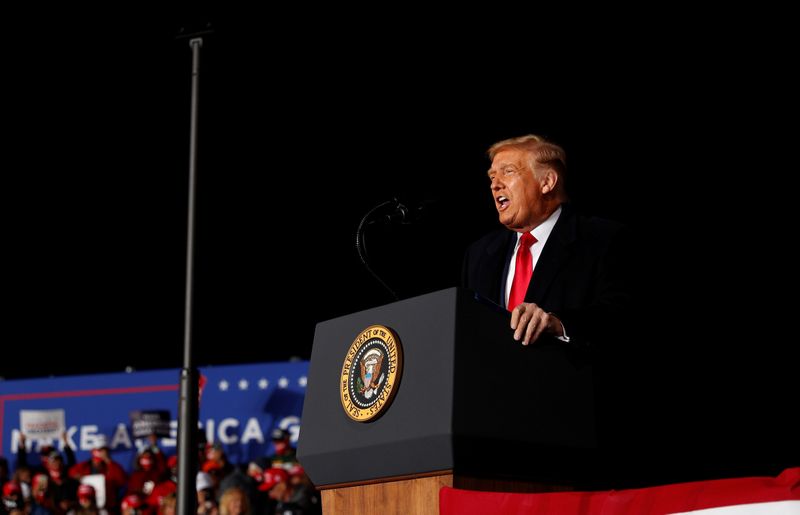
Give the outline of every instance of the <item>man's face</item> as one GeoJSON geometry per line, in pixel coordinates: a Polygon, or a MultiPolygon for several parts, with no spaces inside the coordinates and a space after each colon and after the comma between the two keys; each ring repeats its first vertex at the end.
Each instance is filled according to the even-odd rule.
{"type": "Polygon", "coordinates": [[[287,486],[285,482],[280,482],[276,484],[269,490],[268,495],[271,499],[280,501],[282,500],[287,489],[287,486]]]}
{"type": "Polygon", "coordinates": [[[55,456],[50,458],[49,458],[46,464],[46,468],[50,471],[57,471],[61,470],[63,464],[60,456],[55,456]]]}
{"type": "Polygon", "coordinates": [[[108,460],[108,449],[104,448],[93,449],[91,452],[91,459],[97,464],[101,463],[108,460]]]}
{"type": "Polygon", "coordinates": [[[139,464],[143,471],[149,471],[153,468],[154,462],[152,454],[148,453],[144,453],[139,459],[139,464]]]}
{"type": "Polygon", "coordinates": [[[218,447],[210,446],[206,452],[206,460],[211,461],[222,461],[222,453],[221,449],[217,448],[218,447]]]}
{"type": "Polygon", "coordinates": [[[276,454],[282,454],[288,450],[289,444],[288,440],[283,439],[285,440],[273,440],[273,444],[275,449],[276,454]]]}
{"type": "Polygon", "coordinates": [[[258,482],[260,483],[263,479],[263,469],[254,463],[250,463],[248,467],[247,474],[258,482]]]}
{"type": "Polygon", "coordinates": [[[547,217],[546,207],[542,201],[542,184],[535,176],[529,165],[529,153],[523,149],[509,148],[500,151],[495,156],[488,174],[491,181],[491,189],[500,222],[511,230],[528,231],[543,222],[547,217]]]}

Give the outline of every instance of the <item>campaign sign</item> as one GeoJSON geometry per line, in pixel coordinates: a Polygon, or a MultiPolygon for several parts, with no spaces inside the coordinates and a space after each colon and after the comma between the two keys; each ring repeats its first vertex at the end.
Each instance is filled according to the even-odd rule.
{"type": "Polygon", "coordinates": [[[156,410],[154,411],[135,411],[130,413],[131,425],[131,433],[134,438],[146,438],[153,434],[160,437],[170,437],[170,412],[166,410],[156,410]]]}
{"type": "Polygon", "coordinates": [[[56,439],[60,438],[65,429],[65,414],[63,409],[55,409],[53,410],[20,410],[19,414],[20,426],[24,434],[36,439],[56,439]]]}
{"type": "MultiPolygon", "coordinates": [[[[37,464],[39,449],[46,444],[63,451],[64,441],[74,449],[78,462],[89,459],[91,450],[103,437],[108,442],[112,459],[130,471],[138,450],[149,443],[132,431],[130,414],[134,412],[147,413],[164,412],[169,414],[169,435],[158,439],[158,446],[168,455],[176,454],[176,444],[178,409],[179,369],[24,380],[0,381],[0,454],[14,460],[20,440],[20,416],[22,411],[63,410],[65,439],[59,432],[45,435],[25,433],[30,463],[37,464]]],[[[207,442],[220,442],[232,463],[244,463],[273,452],[269,434],[276,427],[288,430],[295,445],[298,437],[308,366],[308,361],[299,361],[208,367],[200,368],[202,389],[199,421],[207,442]]]]}

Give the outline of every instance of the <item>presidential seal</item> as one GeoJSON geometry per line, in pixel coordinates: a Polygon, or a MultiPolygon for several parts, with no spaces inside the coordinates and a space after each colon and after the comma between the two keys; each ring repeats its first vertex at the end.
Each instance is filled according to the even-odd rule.
{"type": "Polygon", "coordinates": [[[396,334],[389,328],[379,325],[373,325],[360,332],[347,351],[340,377],[340,397],[343,408],[351,419],[361,422],[373,420],[388,408],[396,392],[402,371],[402,349],[396,334]]]}

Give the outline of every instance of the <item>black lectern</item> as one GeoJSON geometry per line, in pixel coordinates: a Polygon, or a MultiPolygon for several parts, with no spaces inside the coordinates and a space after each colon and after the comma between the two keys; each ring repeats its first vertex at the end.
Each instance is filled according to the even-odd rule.
{"type": "Polygon", "coordinates": [[[596,445],[592,389],[592,368],[584,353],[554,339],[526,347],[512,339],[509,313],[466,290],[451,288],[330,320],[317,325],[309,373],[298,452],[299,459],[316,486],[322,490],[325,513],[343,513],[369,501],[411,512],[428,509],[424,505],[438,502],[438,489],[442,484],[494,489],[490,484],[505,481],[517,483],[511,490],[525,490],[524,482],[568,484],[581,469],[581,463],[596,445]],[[344,410],[340,394],[343,364],[354,341],[364,329],[377,323],[394,330],[402,348],[403,364],[395,395],[379,417],[368,422],[354,421],[344,410]]]}

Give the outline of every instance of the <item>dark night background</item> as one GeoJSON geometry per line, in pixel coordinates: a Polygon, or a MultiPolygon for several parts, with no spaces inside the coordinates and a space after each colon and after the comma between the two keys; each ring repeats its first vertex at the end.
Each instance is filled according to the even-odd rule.
{"type": "MultiPolygon", "coordinates": [[[[626,222],[639,238],[635,262],[642,314],[630,327],[642,337],[627,366],[638,371],[631,389],[643,393],[643,431],[654,430],[668,447],[692,449],[692,458],[746,473],[799,464],[793,419],[797,399],[795,242],[796,208],[789,182],[796,171],[793,103],[778,36],[759,50],[733,42],[680,49],[635,38],[585,46],[574,55],[551,58],[486,52],[478,44],[441,40],[422,45],[392,44],[377,30],[361,35],[314,32],[313,44],[278,35],[276,20],[265,24],[218,22],[201,51],[200,136],[194,338],[198,365],[310,358],[315,323],[392,300],[361,267],[354,246],[357,222],[370,208],[393,197],[426,209],[416,224],[372,227],[367,237],[375,268],[404,298],[457,284],[464,247],[497,224],[485,174],[487,146],[500,139],[530,133],[547,135],[564,145],[569,157],[571,198],[582,211],[626,222]]],[[[169,15],[144,22],[126,18],[107,23],[21,21],[15,28],[5,69],[4,233],[6,310],[0,375],[6,379],[180,366],[182,351],[190,65],[189,42],[174,40],[182,19],[169,15]]]]}

